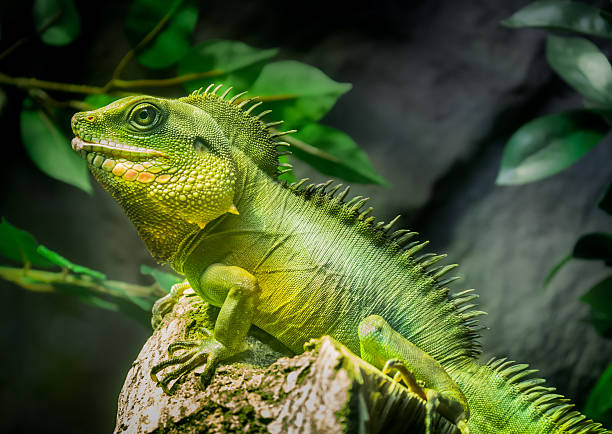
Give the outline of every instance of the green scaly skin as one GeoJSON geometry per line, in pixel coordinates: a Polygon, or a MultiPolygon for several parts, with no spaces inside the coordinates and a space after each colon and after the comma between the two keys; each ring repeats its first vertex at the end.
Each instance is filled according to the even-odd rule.
{"type": "Polygon", "coordinates": [[[158,323],[186,288],[191,287],[201,298],[221,309],[213,331],[200,342],[178,342],[169,346],[169,354],[181,353],[153,368],[152,376],[169,394],[177,387],[176,380],[200,365],[207,364],[201,380],[208,382],[217,363],[245,350],[244,337],[253,323],[299,354],[308,340],[328,334],[386,373],[397,372],[396,378],[428,401],[427,431],[432,431],[433,415],[441,415],[456,423],[462,433],[608,432],[575,411],[551,388],[547,388],[523,366],[497,359],[484,365],[476,361],[479,349],[476,317],[484,313],[473,309],[471,289],[449,296],[447,273],[456,265],[433,266],[443,255],[416,255],[427,243],[414,242],[414,232],[391,230],[392,223],[375,223],[368,210],[359,212],[366,199],[345,200],[348,191],[325,184],[304,186],[300,183],[288,186],[275,180],[279,171],[278,148],[287,146],[262,118],[268,111],[255,115],[253,101],[215,95],[219,87],[175,100],[141,96],[124,98],[98,110],[73,115],[73,148],[87,160],[90,171],[124,209],[157,261],[167,262],[187,279],[154,306],[154,323],[158,323]]]}

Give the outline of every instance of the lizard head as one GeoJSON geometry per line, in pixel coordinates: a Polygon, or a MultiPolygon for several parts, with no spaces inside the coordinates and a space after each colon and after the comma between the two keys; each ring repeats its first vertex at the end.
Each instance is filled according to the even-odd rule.
{"type": "Polygon", "coordinates": [[[371,315],[362,320],[358,328],[358,333],[360,344],[361,358],[376,366],[382,366],[386,361],[385,355],[381,353],[380,348],[390,347],[393,331],[386,321],[380,315],[371,315]]]}
{"type": "Polygon", "coordinates": [[[98,182],[106,188],[123,207],[156,258],[168,255],[155,251],[167,236],[169,228],[164,226],[165,221],[172,222],[172,230],[176,230],[177,218],[181,225],[203,228],[207,223],[227,212],[237,213],[234,205],[235,167],[231,157],[227,139],[213,118],[198,107],[181,101],[147,96],[136,96],[121,99],[97,110],[77,113],[72,117],[72,129],[75,135],[71,145],[87,162],[89,169],[98,182]]]}

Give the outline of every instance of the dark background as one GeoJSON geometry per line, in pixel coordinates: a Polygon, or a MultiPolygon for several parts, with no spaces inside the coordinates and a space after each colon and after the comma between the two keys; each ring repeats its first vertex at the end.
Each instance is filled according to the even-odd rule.
{"type": "MultiPolygon", "coordinates": [[[[610,229],[610,220],[594,205],[611,178],[612,149],[609,137],[569,170],[547,180],[518,187],[498,187],[494,183],[505,142],[514,130],[533,117],[581,105],[580,97],[551,73],[543,56],[544,31],[507,29],[497,24],[529,1],[378,1],[365,5],[340,6],[329,2],[309,2],[309,6],[277,1],[244,2],[228,0],[221,2],[202,2],[194,43],[213,38],[239,40],[259,48],[280,47],[280,59],[295,59],[317,66],[334,79],[355,85],[322,122],[348,132],[368,153],[375,167],[394,187],[355,186],[354,193],[371,196],[378,217],[386,220],[402,212],[402,225],[421,232],[423,238],[432,240],[432,251],[447,252],[464,278],[455,289],[477,288],[485,311],[484,356],[508,356],[537,368],[561,391],[582,406],[590,388],[612,358],[612,344],[598,336],[585,319],[589,310],[577,298],[606,274],[599,264],[574,261],[564,268],[546,291],[540,287],[550,268],[569,251],[581,232],[610,229]]],[[[31,293],[1,281],[2,311],[0,322],[0,416],[3,432],[109,432],[114,426],[115,403],[124,377],[150,331],[120,314],[98,310],[66,296],[31,293]]],[[[140,264],[153,264],[132,226],[112,199],[95,184],[93,197],[45,176],[28,160],[19,138],[19,110],[24,91],[6,86],[2,114],[0,213],[14,224],[36,234],[37,240],[76,262],[103,271],[112,279],[149,283],[139,272],[140,264]]],[[[34,38],[0,64],[0,70],[10,75],[98,85],[105,83],[129,46],[122,28],[128,1],[76,2],[83,22],[78,41],[64,48],[49,48],[34,38]]],[[[0,44],[3,48],[33,31],[30,1],[2,3],[0,44]]],[[[142,77],[149,73],[133,62],[125,71],[124,78],[142,77]]],[[[297,172],[322,180],[327,178],[299,165],[297,172]]],[[[181,96],[179,88],[158,93],[181,96]]]]}

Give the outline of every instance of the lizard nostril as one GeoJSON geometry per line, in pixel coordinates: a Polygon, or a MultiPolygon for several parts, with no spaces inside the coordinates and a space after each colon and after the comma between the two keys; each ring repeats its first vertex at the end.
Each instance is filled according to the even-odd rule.
{"type": "Polygon", "coordinates": [[[92,115],[88,116],[85,118],[89,121],[93,121],[94,120],[94,116],[90,116],[92,115]]]}

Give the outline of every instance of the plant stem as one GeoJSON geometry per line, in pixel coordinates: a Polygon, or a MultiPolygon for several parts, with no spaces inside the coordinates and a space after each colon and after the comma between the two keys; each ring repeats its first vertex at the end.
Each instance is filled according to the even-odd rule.
{"type": "MultiPolygon", "coordinates": [[[[167,87],[198,79],[216,76],[223,74],[224,72],[220,70],[205,71],[207,72],[187,74],[180,76],[163,79],[122,80],[112,80],[110,88],[104,87],[57,82],[41,80],[35,78],[17,77],[11,77],[0,72],[0,84],[6,84],[24,88],[37,88],[65,92],[85,94],[102,94],[110,92],[113,88],[128,89],[138,87],[167,87]]],[[[135,92],[120,92],[123,94],[129,95],[135,92]]]]}
{"type": "MultiPolygon", "coordinates": [[[[0,61],[10,54],[22,45],[27,42],[28,42],[32,35],[26,36],[18,40],[1,53],[0,54],[0,61]]],[[[62,16],[63,10],[61,10],[51,17],[40,27],[34,32],[34,35],[39,35],[43,33],[47,29],[51,26],[62,16]]]]}
{"type": "Polygon", "coordinates": [[[136,46],[128,51],[120,61],[114,71],[111,80],[103,87],[109,89],[113,87],[113,82],[119,78],[125,67],[134,56],[136,52],[149,43],[163,28],[182,2],[177,2],[176,4],[156,25],[136,46]]]}
{"type": "Polygon", "coordinates": [[[166,294],[164,290],[160,288],[157,282],[149,286],[138,285],[120,281],[107,280],[102,284],[85,275],[78,275],[67,273],[64,271],[54,272],[31,269],[26,271],[22,268],[0,266],[0,278],[14,283],[28,290],[38,292],[56,292],[54,285],[62,284],[76,286],[102,294],[118,296],[125,298],[125,294],[136,297],[155,298],[166,294]]]}

